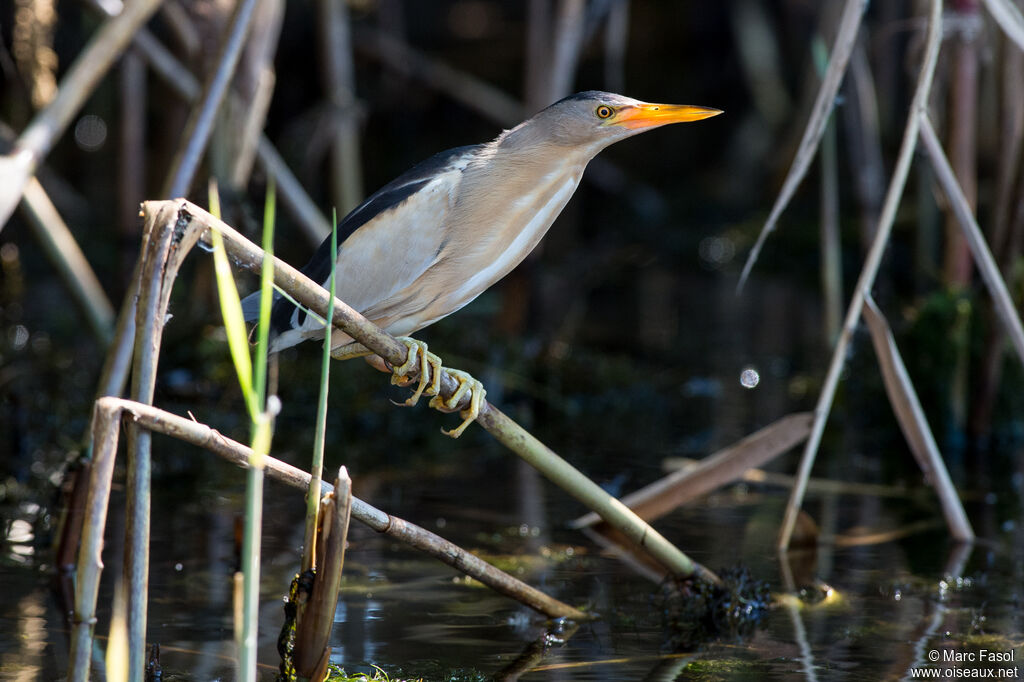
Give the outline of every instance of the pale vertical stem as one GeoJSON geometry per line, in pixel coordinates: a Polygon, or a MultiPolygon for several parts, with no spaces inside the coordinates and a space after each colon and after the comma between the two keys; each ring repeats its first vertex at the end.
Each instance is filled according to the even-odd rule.
{"type": "Polygon", "coordinates": [[[808,480],[834,398],[840,374],[844,365],[849,344],[861,314],[865,294],[872,288],[890,236],[896,212],[904,190],[921,123],[921,115],[926,109],[942,37],[942,0],[931,0],[926,41],[921,68],[914,97],[909,112],[899,154],[879,220],[879,224],[853,294],[841,333],[836,343],[827,375],[814,412],[815,418],[799,467],[780,531],[778,547],[784,551],[788,546],[804,496],[808,480]]]}
{"type": "Polygon", "coordinates": [[[337,210],[344,215],[357,206],[362,198],[362,180],[359,160],[360,152],[356,110],[355,77],[352,55],[352,44],[348,9],[345,0],[320,0],[321,24],[325,73],[325,89],[330,106],[334,136],[331,153],[331,195],[337,210]]]}
{"type": "Polygon", "coordinates": [[[186,141],[177,154],[165,184],[163,195],[167,197],[177,197],[186,194],[201,160],[212,130],[216,115],[234,73],[258,0],[240,0],[231,19],[230,27],[217,61],[217,67],[206,84],[200,99],[201,105],[195,108],[186,126],[186,130],[182,137],[186,141]]]}
{"type": "MultiPolygon", "coordinates": [[[[172,201],[157,205],[156,214],[147,213],[144,240],[144,252],[140,259],[137,303],[135,307],[135,336],[132,372],[132,395],[134,400],[148,404],[152,402],[163,327],[169,301],[170,289],[181,260],[194,244],[199,235],[179,219],[176,205],[172,201]]],[[[150,433],[132,424],[128,429],[127,519],[125,565],[125,578],[128,582],[129,680],[141,682],[144,670],[145,638],[146,629],[150,519],[150,433]]]]}
{"type": "Polygon", "coordinates": [[[243,593],[241,638],[239,649],[239,679],[248,682],[255,682],[257,666],[259,587],[264,469],[262,465],[263,452],[257,450],[251,460],[261,460],[259,464],[251,463],[247,471],[246,500],[246,525],[252,527],[252,532],[246,532],[243,538],[242,554],[244,561],[242,568],[243,576],[243,593]]]}
{"type": "MultiPolygon", "coordinates": [[[[129,679],[133,682],[143,682],[145,639],[146,635],[151,502],[151,433],[131,423],[128,427],[127,451],[128,457],[126,495],[127,504],[126,525],[125,579],[128,583],[128,611],[129,679]]],[[[159,258],[154,256],[154,251],[160,252],[165,238],[161,234],[160,245],[150,243],[145,263],[142,269],[138,301],[135,313],[135,353],[132,370],[132,398],[140,403],[152,404],[162,324],[159,306],[163,268],[159,258]]]]}
{"type": "MultiPolygon", "coordinates": [[[[837,134],[835,117],[830,116],[822,138],[819,158],[821,173],[820,200],[820,220],[821,242],[820,246],[822,291],[824,302],[824,328],[826,338],[833,344],[838,337],[841,321],[842,277],[841,244],[840,238],[837,134]]],[[[827,55],[821,39],[815,39],[813,50],[817,67],[823,73],[827,67],[827,55]]]]}
{"type": "Polygon", "coordinates": [[[94,408],[92,433],[95,440],[92,471],[90,475],[80,547],[78,554],[75,598],[68,677],[73,682],[84,682],[88,680],[96,618],[96,605],[102,567],[102,546],[119,435],[121,410],[115,399],[100,398],[94,408]]]}
{"type": "MultiPolygon", "coordinates": [[[[303,550],[302,571],[307,572],[315,563],[317,537],[318,515],[321,498],[321,484],[326,432],[327,406],[329,387],[329,372],[331,357],[333,325],[326,325],[324,333],[320,387],[316,420],[310,485],[307,491],[307,504],[305,534],[305,540],[303,550]]],[[[330,300],[328,306],[327,319],[333,319],[334,303],[336,288],[336,266],[332,266],[329,282],[330,300]]],[[[337,228],[331,231],[331,253],[337,253],[337,228]]]]}

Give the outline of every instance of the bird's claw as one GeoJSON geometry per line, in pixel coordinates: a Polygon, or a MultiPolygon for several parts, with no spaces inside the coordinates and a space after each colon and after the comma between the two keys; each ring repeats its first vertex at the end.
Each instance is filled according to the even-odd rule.
{"type": "Polygon", "coordinates": [[[441,367],[441,360],[436,354],[429,352],[426,343],[409,337],[398,337],[408,347],[408,353],[406,361],[403,365],[394,368],[391,380],[392,384],[404,384],[405,376],[418,366],[419,372],[418,386],[412,396],[405,401],[405,405],[413,407],[424,393],[429,396],[436,396],[440,389],[441,367]]]}
{"type": "Polygon", "coordinates": [[[464,371],[450,369],[446,371],[460,383],[454,393],[446,400],[439,395],[435,395],[428,405],[443,412],[451,412],[455,411],[467,392],[471,392],[469,408],[459,412],[464,421],[457,428],[450,430],[442,429],[442,433],[453,438],[458,438],[468,426],[478,417],[482,403],[486,393],[482,383],[464,371]]]}
{"type": "Polygon", "coordinates": [[[458,386],[450,398],[446,400],[440,396],[440,387],[442,368],[441,359],[435,354],[428,351],[426,343],[407,337],[398,337],[409,349],[405,363],[392,369],[392,384],[403,385],[409,383],[406,377],[412,370],[419,369],[418,385],[413,395],[403,403],[408,406],[416,405],[422,395],[432,396],[429,406],[440,411],[448,413],[457,411],[467,392],[471,392],[469,408],[459,412],[464,421],[455,429],[447,430],[441,429],[444,434],[457,439],[478,416],[486,392],[481,382],[461,370],[447,369],[448,373],[458,381],[458,386]]]}

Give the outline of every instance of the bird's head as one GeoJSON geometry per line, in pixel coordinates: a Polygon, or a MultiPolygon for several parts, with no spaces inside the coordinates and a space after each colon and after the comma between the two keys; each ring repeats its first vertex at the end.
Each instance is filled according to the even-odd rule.
{"type": "Polygon", "coordinates": [[[616,94],[598,91],[585,91],[565,98],[551,105],[523,124],[523,126],[536,126],[536,134],[545,136],[555,143],[588,150],[595,154],[606,146],[625,138],[667,124],[695,121],[719,115],[721,110],[699,106],[649,103],[616,94]]]}

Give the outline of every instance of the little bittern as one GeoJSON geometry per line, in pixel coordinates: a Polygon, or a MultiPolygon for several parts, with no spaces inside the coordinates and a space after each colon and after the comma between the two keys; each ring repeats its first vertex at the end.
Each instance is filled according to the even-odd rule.
{"type": "MultiPolygon", "coordinates": [[[[337,263],[336,296],[393,335],[408,335],[462,308],[519,264],[536,246],[574,193],[588,162],[604,148],[617,141],[666,124],[694,121],[718,115],[720,110],[696,106],[653,104],[606,92],[587,91],[564,98],[488,143],[450,149],[421,163],[378,190],[338,223],[338,252],[332,254],[328,237],[302,271],[314,281],[327,283],[333,262],[337,263]]],[[[272,350],[280,350],[307,339],[323,337],[323,324],[282,297],[274,302],[272,317],[272,350]]],[[[245,302],[246,316],[254,319],[259,299],[251,297],[245,302]]],[[[420,349],[410,343],[409,369],[414,365],[420,349]]],[[[353,340],[339,331],[332,339],[340,346],[353,340]]],[[[431,364],[436,379],[439,367],[434,355],[431,364]]]]}

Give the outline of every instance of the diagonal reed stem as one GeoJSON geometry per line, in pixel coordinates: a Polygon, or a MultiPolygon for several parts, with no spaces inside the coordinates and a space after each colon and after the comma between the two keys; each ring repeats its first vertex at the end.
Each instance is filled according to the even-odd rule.
{"type": "Polygon", "coordinates": [[[768,217],[750,253],[739,278],[737,292],[741,291],[767,238],[775,229],[777,222],[809,168],[826,128],[854,46],[861,21],[868,4],[866,0],[846,0],[843,12],[829,58],[829,63],[815,101],[811,115],[790,169],[768,217]]]}
{"type": "Polygon", "coordinates": [[[1024,363],[1024,329],[1009,292],[967,200],[946,156],[926,112],[921,112],[921,136],[924,147],[928,154],[937,177],[949,200],[953,211],[961,227],[984,282],[995,302],[995,309],[1020,358],[1024,363]]]}
{"type": "Polygon", "coordinates": [[[827,375],[814,412],[814,422],[799,467],[780,531],[778,546],[781,551],[788,548],[813,464],[820,444],[825,424],[833,402],[841,371],[846,360],[847,350],[860,317],[865,298],[872,288],[893,227],[896,212],[903,194],[919,131],[921,118],[920,113],[926,111],[927,104],[942,38],[942,0],[931,0],[925,48],[917,85],[908,116],[900,151],[879,220],[878,228],[862,269],[849,306],[842,331],[836,343],[827,375]]]}

